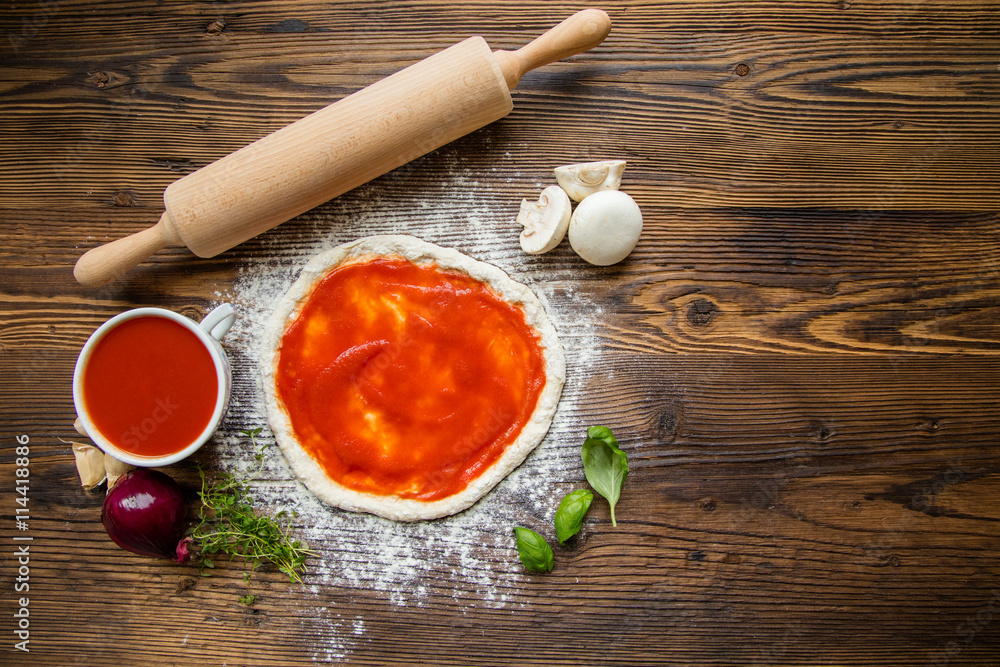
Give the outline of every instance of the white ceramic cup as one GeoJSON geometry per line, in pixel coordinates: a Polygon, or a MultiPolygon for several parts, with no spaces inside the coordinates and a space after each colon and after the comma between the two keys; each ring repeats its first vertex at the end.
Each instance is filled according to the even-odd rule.
{"type": "Polygon", "coordinates": [[[237,315],[229,303],[216,307],[199,323],[169,310],[154,307],[138,308],[123,312],[102,324],[89,338],[83,347],[76,363],[73,380],[73,397],[78,419],[77,426],[106,453],[123,462],[142,467],[153,467],[170,465],[184,459],[196,451],[212,436],[224,417],[230,400],[232,385],[231,368],[226,354],[219,341],[224,337],[235,321],[237,315]],[[196,335],[211,356],[216,372],[218,390],[214,409],[210,420],[198,437],[182,450],[165,456],[139,456],[120,449],[101,434],[89,417],[83,395],[83,372],[96,345],[107,333],[125,321],[144,316],[158,316],[177,322],[196,335]]]}

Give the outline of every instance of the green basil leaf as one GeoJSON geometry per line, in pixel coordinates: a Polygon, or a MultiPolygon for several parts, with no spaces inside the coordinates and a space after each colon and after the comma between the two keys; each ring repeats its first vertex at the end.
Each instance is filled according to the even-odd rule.
{"type": "Polygon", "coordinates": [[[627,454],[619,448],[616,440],[608,427],[589,427],[587,437],[583,445],[581,454],[588,483],[609,502],[611,515],[612,525],[616,527],[615,507],[619,499],[621,490],[628,473],[627,454]]]}
{"type": "Polygon", "coordinates": [[[593,438],[602,440],[614,449],[619,449],[619,445],[611,430],[609,428],[602,426],[592,426],[588,428],[588,438],[593,438]]]}
{"type": "Polygon", "coordinates": [[[561,544],[580,531],[583,519],[593,500],[593,493],[585,488],[568,493],[561,502],[555,514],[554,521],[556,535],[560,544],[561,544]]]}
{"type": "Polygon", "coordinates": [[[547,573],[553,569],[554,561],[553,551],[544,538],[536,532],[526,528],[517,527],[513,528],[520,560],[528,570],[541,573],[547,573]]]}

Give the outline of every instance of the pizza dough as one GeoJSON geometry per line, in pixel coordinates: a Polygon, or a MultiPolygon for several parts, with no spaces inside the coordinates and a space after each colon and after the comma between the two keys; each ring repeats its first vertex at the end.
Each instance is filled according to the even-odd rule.
{"type": "Polygon", "coordinates": [[[535,294],[498,268],[408,235],[372,236],[336,247],[315,256],[278,304],[266,328],[261,370],[268,420],[282,450],[298,478],[322,501],[346,510],[367,512],[398,521],[426,520],[450,515],[468,508],[516,468],[543,439],[555,413],[565,378],[565,361],[558,337],[535,294]],[[451,302],[432,303],[426,313],[416,300],[411,312],[406,310],[411,294],[427,292],[440,301],[441,288],[451,294],[479,294],[471,309],[475,321],[464,334],[433,323],[433,314],[453,311],[451,302]],[[371,336],[377,340],[354,340],[349,337],[364,334],[368,311],[347,299],[341,286],[335,304],[316,305],[333,283],[355,280],[363,291],[367,282],[373,309],[388,312],[389,332],[371,336]],[[422,378],[397,375],[393,365],[404,361],[424,367],[424,374],[449,378],[443,390],[429,380],[433,395],[421,396],[422,378]],[[453,428],[468,423],[469,433],[454,447],[446,436],[439,450],[434,449],[435,423],[453,428]],[[413,349],[415,335],[391,341],[393,329],[414,332],[414,327],[431,332],[427,352],[413,349]],[[480,369],[470,372],[465,365],[486,364],[495,356],[498,369],[510,368],[511,377],[491,378],[480,369]],[[350,339],[350,350],[325,352],[315,349],[330,340],[328,330],[350,339]],[[418,284],[399,283],[406,275],[442,281],[438,292],[418,284]],[[426,400],[433,406],[413,428],[408,415],[426,400]],[[380,387],[392,396],[407,390],[409,400],[384,404],[380,387]],[[490,307],[511,323],[511,334],[491,320],[490,307]],[[496,393],[497,407],[483,403],[496,393]],[[447,414],[452,407],[474,413],[447,414]],[[511,411],[512,396],[523,403],[511,411]],[[300,379],[296,364],[308,367],[300,379]],[[487,383],[481,392],[475,382],[487,383]]]}

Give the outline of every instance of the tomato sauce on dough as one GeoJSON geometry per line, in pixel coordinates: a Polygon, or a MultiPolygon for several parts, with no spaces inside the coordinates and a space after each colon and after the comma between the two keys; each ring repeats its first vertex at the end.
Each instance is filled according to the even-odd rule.
{"type": "Polygon", "coordinates": [[[533,413],[546,378],[540,338],[526,322],[522,309],[506,302],[483,283],[461,273],[443,271],[435,265],[417,265],[402,258],[381,258],[337,267],[320,280],[283,336],[276,371],[276,387],[300,444],[334,481],[357,491],[431,501],[459,493],[488,468],[514,442],[533,413]]]}
{"type": "Polygon", "coordinates": [[[82,384],[84,402],[90,419],[105,438],[121,449],[138,456],[163,456],[178,452],[194,442],[209,423],[214,412],[219,389],[216,369],[210,353],[195,334],[177,322],[158,316],[142,316],[127,320],[111,330],[95,345],[84,369],[82,384]]]}

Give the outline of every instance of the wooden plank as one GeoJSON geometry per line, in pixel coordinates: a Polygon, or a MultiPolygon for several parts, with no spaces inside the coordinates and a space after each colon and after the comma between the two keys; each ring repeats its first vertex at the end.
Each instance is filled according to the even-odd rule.
{"type": "Polygon", "coordinates": [[[1000,504],[996,434],[1000,428],[1000,284],[998,3],[992,0],[607,3],[615,25],[605,47],[533,73],[517,87],[514,114],[214,258],[202,260],[179,248],[167,249],[117,283],[89,290],[72,281],[72,265],[84,250],[155,223],[165,185],[221,155],[470,34],[483,34],[495,48],[515,48],[577,7],[485,3],[154,2],[10,2],[0,17],[0,510],[1,631],[8,637],[0,663],[42,665],[302,665],[333,661],[362,665],[985,665],[1000,655],[1000,504]],[[80,489],[67,440],[75,439],[70,378],[77,353],[91,331],[113,314],[138,305],[163,306],[197,319],[220,301],[233,301],[245,320],[225,341],[234,365],[236,397],[220,435],[188,461],[170,468],[194,505],[200,464],[211,475],[237,468],[251,451],[238,430],[263,425],[252,336],[280,287],[321,247],[369,234],[407,232],[498,265],[545,297],[567,352],[571,377],[547,441],[517,474],[465,516],[419,526],[400,526],[313,507],[272,448],[254,492],[265,509],[304,503],[295,526],[319,552],[301,586],[266,568],[246,582],[241,563],[220,562],[210,578],[189,567],[132,555],[114,546],[100,524],[101,494],[80,489]],[[589,267],[565,244],[543,257],[526,257],[517,246],[517,204],[553,182],[551,168],[571,161],[612,157],[629,159],[623,186],[644,210],[644,233],[634,254],[617,267],[589,267]],[[606,502],[597,498],[578,537],[556,546],[550,518],[563,493],[586,485],[578,453],[584,425],[610,424],[629,453],[630,473],[612,527],[606,502]],[[28,535],[31,543],[31,654],[14,650],[16,537],[28,535]],[[508,530],[516,523],[537,528],[553,541],[557,568],[548,576],[528,574],[519,564],[508,530]],[[30,435],[30,531],[15,526],[16,437],[30,435]],[[248,590],[258,598],[250,609],[237,601],[248,590]]]}
{"type": "MultiPolygon", "coordinates": [[[[545,172],[557,163],[611,156],[628,158],[665,204],[688,208],[707,206],[822,206],[879,208],[997,210],[995,176],[1000,171],[995,43],[995,11],[929,4],[833,7],[824,11],[758,3],[750,9],[728,3],[684,3],[621,13],[604,48],[529,76],[517,89],[515,114],[500,123],[500,138],[485,158],[516,151],[523,167],[545,172]],[[584,151],[568,149],[582,133],[589,137],[584,151]]],[[[1,107],[6,120],[0,131],[0,147],[23,158],[3,169],[6,205],[26,208],[48,198],[71,198],[104,208],[121,194],[156,209],[163,189],[175,179],[471,33],[490,31],[462,22],[432,38],[424,26],[428,16],[460,15],[459,6],[437,6],[392,14],[375,29],[397,48],[384,51],[358,29],[345,43],[327,37],[353,16],[350,7],[332,14],[315,6],[296,9],[300,30],[287,33],[237,11],[221,35],[205,35],[205,20],[191,16],[155,31],[155,16],[133,13],[117,18],[110,30],[131,36],[120,40],[106,33],[99,44],[78,43],[74,36],[108,15],[80,17],[71,6],[61,7],[14,57],[1,107]],[[78,44],[79,52],[45,52],[55,37],[78,44]],[[122,49],[96,66],[87,50],[109,48],[122,49]]],[[[501,29],[494,45],[513,46],[501,29]]],[[[540,21],[518,23],[523,35],[540,21]]]]}

